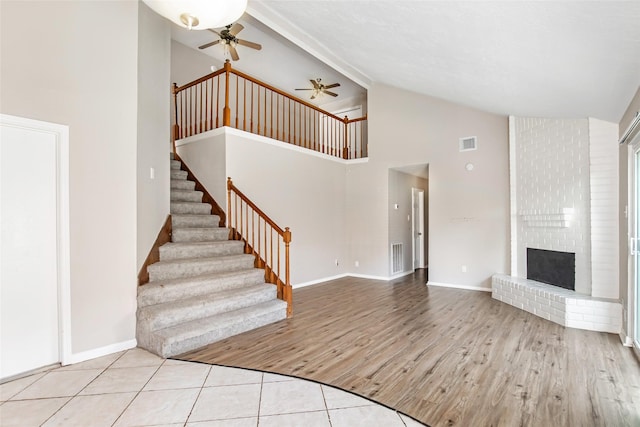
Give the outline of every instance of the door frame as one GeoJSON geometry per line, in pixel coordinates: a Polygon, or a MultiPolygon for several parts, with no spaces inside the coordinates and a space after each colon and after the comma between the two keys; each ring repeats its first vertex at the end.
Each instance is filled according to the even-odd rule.
{"type": "Polygon", "coordinates": [[[640,298],[640,269],[638,265],[639,261],[640,225],[640,134],[639,134],[627,145],[628,153],[628,213],[627,217],[628,225],[628,249],[627,253],[628,261],[628,289],[627,296],[628,308],[627,335],[631,340],[631,344],[638,357],[640,357],[640,331],[638,327],[640,320],[640,307],[638,302],[640,298]]]}
{"type": "Polygon", "coordinates": [[[413,269],[425,268],[424,254],[425,244],[425,236],[424,223],[425,213],[424,202],[425,190],[420,188],[412,187],[412,209],[411,213],[412,217],[412,265],[413,269]],[[421,237],[420,241],[421,243],[416,249],[416,222],[421,226],[417,229],[421,231],[421,237]],[[418,219],[415,218],[415,207],[417,203],[418,209],[418,219]],[[416,252],[419,251],[418,265],[416,267],[416,252]]]}
{"type": "Polygon", "coordinates": [[[58,340],[59,360],[63,366],[72,362],[71,323],[70,246],[69,183],[69,126],[3,114],[0,114],[0,126],[9,127],[51,134],[55,137],[56,145],[56,184],[57,194],[56,201],[57,219],[56,223],[57,257],[57,272],[58,340]]]}

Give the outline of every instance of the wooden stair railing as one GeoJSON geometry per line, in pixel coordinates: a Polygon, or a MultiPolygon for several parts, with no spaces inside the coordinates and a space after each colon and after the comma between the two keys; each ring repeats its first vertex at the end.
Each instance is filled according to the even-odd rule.
{"type": "Polygon", "coordinates": [[[243,241],[245,253],[255,255],[255,268],[263,268],[265,272],[265,282],[277,285],[277,297],[287,303],[287,317],[292,317],[292,289],[290,281],[290,259],[289,250],[291,239],[291,232],[289,228],[282,229],[253,203],[250,199],[234,186],[230,176],[227,181],[228,204],[227,217],[227,226],[230,230],[230,239],[243,241]]]}
{"type": "Polygon", "coordinates": [[[344,159],[355,159],[367,156],[366,116],[354,119],[341,118],[314,105],[237,70],[227,60],[223,68],[179,87],[174,83],[173,87],[175,118],[173,137],[174,141],[226,126],[286,142],[301,147],[344,159]]]}

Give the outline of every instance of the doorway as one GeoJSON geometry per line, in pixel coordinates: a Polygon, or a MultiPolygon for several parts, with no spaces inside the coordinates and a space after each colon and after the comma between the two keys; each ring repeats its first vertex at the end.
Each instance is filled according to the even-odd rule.
{"type": "Polygon", "coordinates": [[[629,322],[630,328],[629,335],[631,336],[635,350],[640,354],[640,249],[639,245],[640,241],[640,136],[639,134],[631,144],[631,158],[630,191],[631,198],[630,203],[631,211],[629,229],[631,240],[629,255],[629,262],[631,273],[628,299],[629,303],[629,313],[630,317],[629,322]]]}
{"type": "Polygon", "coordinates": [[[421,269],[425,267],[425,258],[424,254],[425,242],[424,243],[425,230],[424,221],[425,217],[424,206],[425,208],[424,197],[425,193],[423,189],[412,187],[412,207],[413,211],[412,218],[412,232],[413,238],[412,242],[413,264],[413,269],[421,269]]]}
{"type": "Polygon", "coordinates": [[[1,218],[0,331],[0,381],[18,377],[40,368],[61,362],[66,363],[70,356],[69,259],[68,168],[68,127],[64,126],[0,114],[0,201],[1,218]]]}

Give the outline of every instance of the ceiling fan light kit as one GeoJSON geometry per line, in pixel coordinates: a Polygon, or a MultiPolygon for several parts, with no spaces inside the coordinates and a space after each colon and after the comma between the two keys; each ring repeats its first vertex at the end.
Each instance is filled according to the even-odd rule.
{"type": "Polygon", "coordinates": [[[203,30],[211,28],[218,28],[235,21],[240,18],[246,9],[247,5],[247,0],[143,0],[150,8],[160,15],[170,20],[179,26],[192,30],[203,30]]]}

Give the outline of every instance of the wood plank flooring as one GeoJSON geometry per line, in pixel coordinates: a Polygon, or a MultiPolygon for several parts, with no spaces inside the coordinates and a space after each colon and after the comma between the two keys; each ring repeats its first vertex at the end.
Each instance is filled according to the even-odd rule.
{"type": "Polygon", "coordinates": [[[294,291],[294,317],[208,346],[177,358],[187,360],[255,369],[307,378],[354,392],[396,409],[434,427],[449,426],[640,426],[640,365],[630,349],[622,346],[617,335],[568,329],[492,299],[488,293],[425,286],[424,272],[419,272],[391,282],[346,278],[294,291]]]}

